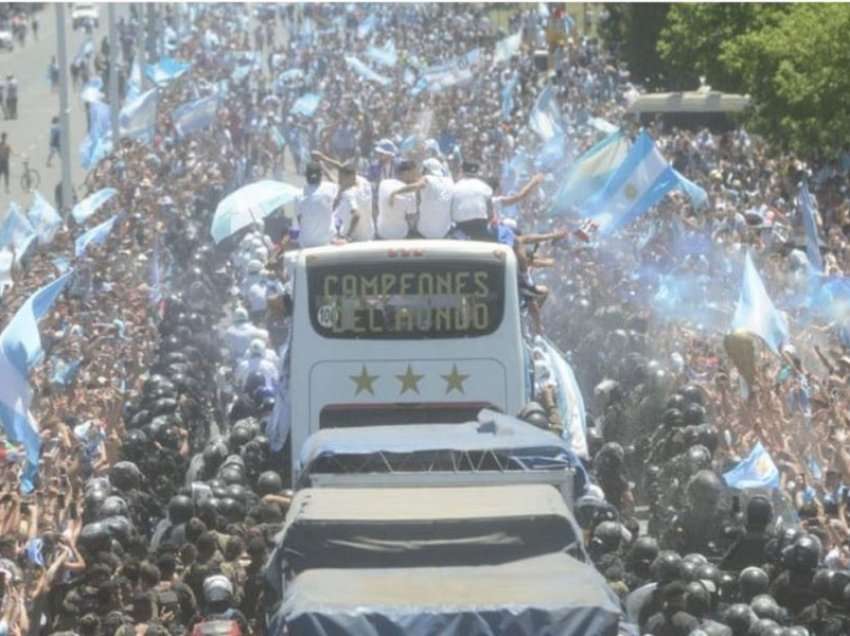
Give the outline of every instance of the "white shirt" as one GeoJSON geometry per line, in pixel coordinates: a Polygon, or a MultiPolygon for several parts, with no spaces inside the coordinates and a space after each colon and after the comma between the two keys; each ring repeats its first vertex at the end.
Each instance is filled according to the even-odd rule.
{"type": "Polygon", "coordinates": [[[379,238],[387,240],[402,239],[406,238],[409,230],[407,217],[416,214],[416,200],[414,195],[410,193],[395,197],[394,204],[390,204],[389,198],[391,193],[405,186],[405,182],[395,179],[383,179],[379,185],[378,196],[379,203],[378,208],[377,230],[379,238]]]}
{"type": "Polygon", "coordinates": [[[317,185],[306,185],[301,196],[296,200],[296,212],[299,224],[299,243],[302,248],[328,245],[334,236],[333,217],[333,203],[337,194],[337,185],[329,182],[322,182],[317,185]]]}
{"type": "Polygon", "coordinates": [[[420,202],[419,215],[417,223],[417,230],[423,237],[431,239],[440,239],[446,237],[452,225],[451,212],[451,203],[454,183],[451,177],[428,175],[424,177],[425,185],[420,192],[420,202]]]}
{"type": "Polygon", "coordinates": [[[265,357],[250,357],[242,361],[238,366],[235,377],[238,385],[240,389],[244,388],[246,381],[251,374],[255,372],[261,373],[265,379],[265,385],[273,387],[278,383],[279,377],[278,369],[270,360],[265,357]]]}
{"type": "Polygon", "coordinates": [[[258,280],[249,287],[246,300],[250,311],[255,312],[265,311],[267,306],[266,294],[267,290],[266,284],[264,280],[258,280]]]}
{"type": "Polygon", "coordinates": [[[454,184],[451,202],[451,217],[454,222],[462,222],[479,219],[487,220],[489,218],[488,211],[488,202],[494,191],[484,182],[477,178],[462,178],[454,184]]]}
{"type": "Polygon", "coordinates": [[[341,224],[340,234],[347,237],[350,231],[352,241],[368,241],[374,239],[375,231],[372,209],[372,186],[368,180],[358,175],[356,179],[356,184],[344,192],[341,196],[335,212],[341,224]],[[352,232],[350,230],[353,213],[359,214],[357,224],[352,232]]]}
{"type": "Polygon", "coordinates": [[[268,343],[268,331],[257,327],[248,321],[241,323],[232,325],[225,333],[225,341],[231,355],[231,360],[236,361],[243,357],[253,339],[260,339],[268,343]]]}

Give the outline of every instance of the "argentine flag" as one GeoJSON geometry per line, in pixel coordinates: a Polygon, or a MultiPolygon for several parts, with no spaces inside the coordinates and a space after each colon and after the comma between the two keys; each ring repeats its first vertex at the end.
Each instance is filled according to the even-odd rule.
{"type": "Polygon", "coordinates": [[[652,138],[643,130],[632,146],[621,164],[610,177],[602,190],[593,196],[582,208],[583,216],[591,217],[601,235],[609,234],[629,224],[644,213],[670,190],[680,184],[675,172],[658,151],[652,138]]]}
{"type": "Polygon", "coordinates": [[[760,337],[778,355],[783,344],[789,341],[789,329],[785,316],[775,308],[755,267],[750,252],[746,254],[742,286],[732,322],[731,331],[744,331],[760,337]]]}
{"type": "Polygon", "coordinates": [[[37,475],[41,441],[32,417],[29,411],[32,394],[28,379],[30,370],[42,359],[43,353],[38,323],[46,314],[64,288],[73,272],[69,272],[37,291],[27,299],[0,335],[0,376],[3,380],[0,384],[0,419],[8,441],[23,444],[26,455],[26,463],[21,478],[21,488],[25,493],[32,492],[37,475]]]}
{"type": "Polygon", "coordinates": [[[823,260],[820,251],[817,227],[814,214],[814,209],[816,206],[810,193],[807,184],[803,182],[797,199],[797,203],[801,212],[806,241],[806,252],[810,263],[818,272],[822,273],[824,268],[823,260]]]}
{"type": "Polygon", "coordinates": [[[629,141],[622,132],[616,131],[580,155],[560,179],[562,184],[554,198],[552,213],[556,215],[566,214],[577,209],[596,193],[602,190],[613,173],[623,162],[629,151],[629,141]]]}
{"type": "Polygon", "coordinates": [[[767,451],[759,441],[749,455],[734,468],[723,475],[724,479],[729,487],[740,489],[775,489],[779,487],[780,477],[778,469],[767,451]]]}

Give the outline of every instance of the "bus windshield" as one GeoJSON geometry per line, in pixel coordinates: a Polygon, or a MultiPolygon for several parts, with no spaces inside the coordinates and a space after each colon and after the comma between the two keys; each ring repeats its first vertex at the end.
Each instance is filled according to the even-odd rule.
{"type": "Polygon", "coordinates": [[[462,260],[396,262],[390,272],[384,263],[351,262],[341,269],[338,265],[312,264],[307,267],[309,310],[313,327],[318,334],[327,338],[364,339],[435,339],[487,336],[499,328],[504,315],[505,266],[503,261],[493,262],[462,260]]]}

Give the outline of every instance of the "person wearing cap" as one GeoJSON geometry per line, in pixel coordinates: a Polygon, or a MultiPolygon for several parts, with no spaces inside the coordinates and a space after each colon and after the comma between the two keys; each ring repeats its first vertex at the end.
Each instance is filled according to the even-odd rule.
{"type": "Polygon", "coordinates": [[[377,232],[380,239],[387,240],[395,240],[407,238],[410,233],[410,228],[416,213],[416,198],[411,194],[390,196],[403,186],[412,184],[415,179],[415,164],[409,160],[404,160],[398,166],[400,179],[384,179],[379,186],[378,195],[378,205],[377,232]]]}
{"type": "Polygon", "coordinates": [[[230,353],[231,359],[234,364],[244,356],[251,342],[257,339],[268,342],[268,331],[257,327],[250,322],[247,310],[243,307],[239,307],[234,311],[233,318],[233,323],[225,332],[224,337],[225,343],[230,353]]]}
{"type": "Polygon", "coordinates": [[[265,381],[265,385],[273,389],[277,385],[279,378],[278,366],[267,355],[267,349],[264,341],[258,338],[252,341],[249,346],[247,355],[239,364],[236,370],[235,377],[238,387],[243,390],[248,377],[255,373],[261,373],[265,381]]]}
{"type": "Polygon", "coordinates": [[[487,241],[493,240],[488,229],[493,212],[493,207],[492,203],[493,191],[491,187],[477,176],[479,169],[479,164],[471,161],[463,161],[463,177],[454,184],[450,205],[451,218],[457,228],[472,240],[487,241]]]}
{"type": "Polygon", "coordinates": [[[438,239],[445,238],[451,228],[452,221],[450,207],[454,183],[450,176],[445,176],[443,168],[438,159],[431,157],[422,162],[424,175],[419,179],[409,184],[392,191],[389,196],[389,204],[394,206],[396,197],[415,192],[419,192],[419,213],[417,217],[415,231],[419,237],[430,239],[438,239]]]}
{"type": "Polygon", "coordinates": [[[338,192],[336,184],[322,180],[322,168],[320,164],[314,161],[307,165],[305,173],[306,183],[302,193],[296,201],[296,214],[300,231],[298,236],[300,247],[304,248],[322,246],[330,244],[335,234],[335,229],[333,223],[333,204],[338,192]]]}
{"type": "MultiPolygon", "coordinates": [[[[248,621],[240,610],[234,607],[234,594],[233,585],[229,579],[221,573],[206,577],[203,583],[203,590],[204,606],[202,614],[202,620],[193,627],[192,635],[198,635],[208,633],[203,627],[204,623],[223,622],[233,621],[237,623],[242,634],[246,635],[251,633],[248,621]]],[[[209,633],[219,633],[215,631],[209,633]]]]}

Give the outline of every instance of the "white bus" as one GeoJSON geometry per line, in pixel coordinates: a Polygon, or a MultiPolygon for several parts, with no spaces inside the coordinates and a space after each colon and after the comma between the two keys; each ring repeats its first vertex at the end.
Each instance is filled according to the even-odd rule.
{"type": "Polygon", "coordinates": [[[300,250],[288,257],[287,270],[292,287],[293,310],[288,352],[284,359],[286,406],[292,445],[293,484],[297,478],[296,458],[308,436],[324,428],[399,424],[468,422],[484,407],[515,415],[532,396],[528,359],[523,340],[517,282],[517,264],[511,248],[495,243],[445,240],[437,241],[374,241],[300,250]]]}

